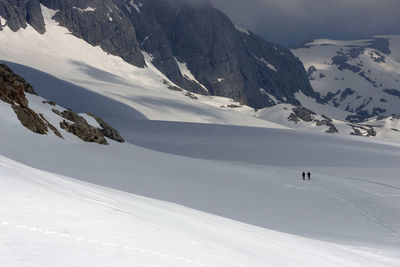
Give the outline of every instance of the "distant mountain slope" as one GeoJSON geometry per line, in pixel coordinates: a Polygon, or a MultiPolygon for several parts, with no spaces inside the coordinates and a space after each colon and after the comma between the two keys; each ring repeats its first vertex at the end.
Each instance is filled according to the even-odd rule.
{"type": "Polygon", "coordinates": [[[177,86],[195,93],[228,97],[254,108],[261,108],[283,102],[299,104],[295,97],[295,92],[301,92],[308,96],[317,97],[309,83],[303,66],[287,48],[269,43],[250,32],[234,25],[222,12],[213,8],[209,1],[201,1],[177,0],[172,1],[156,0],[143,0],[139,2],[123,0],[32,0],[28,1],[0,0],[0,15],[5,22],[0,25],[0,29],[8,27],[13,31],[17,31],[30,25],[41,34],[46,33],[45,22],[41,11],[40,4],[55,10],[53,18],[73,34],[94,46],[99,46],[105,51],[113,55],[119,56],[129,63],[139,67],[146,66],[144,51],[149,54],[152,64],[177,86]]]}
{"type": "Polygon", "coordinates": [[[379,36],[368,39],[345,41],[338,41],[322,39],[307,43],[291,51],[300,58],[306,67],[311,84],[316,91],[321,94],[322,102],[356,114],[356,116],[350,115],[348,120],[362,120],[376,115],[383,116],[400,115],[400,36],[379,36]]]}

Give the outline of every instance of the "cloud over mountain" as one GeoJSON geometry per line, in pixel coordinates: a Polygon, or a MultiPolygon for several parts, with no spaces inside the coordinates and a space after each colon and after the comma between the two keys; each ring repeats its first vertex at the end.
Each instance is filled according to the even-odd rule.
{"type": "Polygon", "coordinates": [[[318,0],[251,0],[247,1],[237,0],[212,0],[215,7],[220,9],[227,13],[235,22],[256,32],[269,40],[287,44],[291,44],[303,41],[303,40],[321,37],[338,38],[353,38],[373,35],[378,34],[396,34],[400,33],[398,12],[400,9],[400,1],[396,0],[326,0],[322,1],[318,0]]]}

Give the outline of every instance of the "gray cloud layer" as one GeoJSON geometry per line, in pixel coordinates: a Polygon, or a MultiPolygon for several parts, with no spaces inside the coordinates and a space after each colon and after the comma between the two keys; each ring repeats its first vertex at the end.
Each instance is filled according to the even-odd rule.
{"type": "Polygon", "coordinates": [[[247,28],[271,41],[286,44],[293,44],[311,39],[324,37],[331,38],[343,39],[363,37],[380,34],[400,34],[400,0],[212,0],[214,6],[223,11],[237,24],[247,28]]]}

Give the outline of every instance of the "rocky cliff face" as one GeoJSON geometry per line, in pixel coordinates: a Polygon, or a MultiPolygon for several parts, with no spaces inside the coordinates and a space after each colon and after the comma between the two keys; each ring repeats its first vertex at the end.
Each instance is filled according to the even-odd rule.
{"type": "MultiPolygon", "coordinates": [[[[93,45],[99,45],[107,52],[121,57],[126,61],[139,67],[145,67],[143,51],[151,55],[153,64],[172,81],[181,88],[198,93],[230,97],[255,108],[260,108],[282,102],[299,104],[293,95],[301,90],[305,95],[319,98],[310,85],[302,63],[294,57],[290,51],[284,47],[272,44],[253,34],[236,26],[220,11],[213,8],[208,0],[198,1],[178,0],[40,0],[43,5],[58,11],[53,18],[68,29],[75,35],[93,45]]],[[[9,27],[15,31],[30,24],[41,33],[45,32],[42,14],[38,11],[40,7],[39,0],[19,1],[15,0],[0,0],[0,14],[7,22],[9,27]]]]}
{"type": "Polygon", "coordinates": [[[45,27],[39,0],[0,0],[0,16],[7,22],[0,26],[0,30],[5,26],[7,26],[14,31],[16,31],[21,28],[26,28],[28,23],[40,33],[45,33],[45,27]]]}
{"type": "Polygon", "coordinates": [[[196,92],[208,93],[212,95],[225,96],[232,98],[255,108],[260,108],[282,102],[298,103],[294,96],[294,92],[301,91],[307,95],[317,97],[306,78],[306,73],[301,62],[295,58],[289,50],[284,47],[272,44],[253,34],[234,25],[221,11],[214,9],[208,1],[197,1],[195,5],[187,1],[173,1],[147,0],[141,2],[140,13],[133,9],[131,19],[137,30],[137,38],[141,44],[142,49],[154,57],[153,64],[181,87],[188,89],[187,83],[190,83],[189,90],[196,92]],[[182,74],[181,64],[185,64],[196,79],[197,83],[182,74]],[[201,85],[205,86],[209,90],[206,92],[201,85]]]}
{"type": "Polygon", "coordinates": [[[6,65],[0,63],[0,100],[10,104],[18,118],[25,127],[36,133],[41,134],[46,134],[48,131],[48,122],[40,117],[39,115],[29,108],[29,103],[24,93],[34,93],[32,86],[30,85],[22,78],[13,73],[6,65]]]}

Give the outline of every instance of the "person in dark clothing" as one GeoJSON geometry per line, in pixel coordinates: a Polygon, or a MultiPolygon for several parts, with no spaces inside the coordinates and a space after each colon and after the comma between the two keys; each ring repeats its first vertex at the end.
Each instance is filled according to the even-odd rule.
{"type": "Polygon", "coordinates": [[[304,170],[302,174],[303,180],[305,180],[305,174],[304,170]]]}
{"type": "Polygon", "coordinates": [[[311,177],[311,173],[309,172],[307,173],[308,179],[309,181],[311,177]]]}

